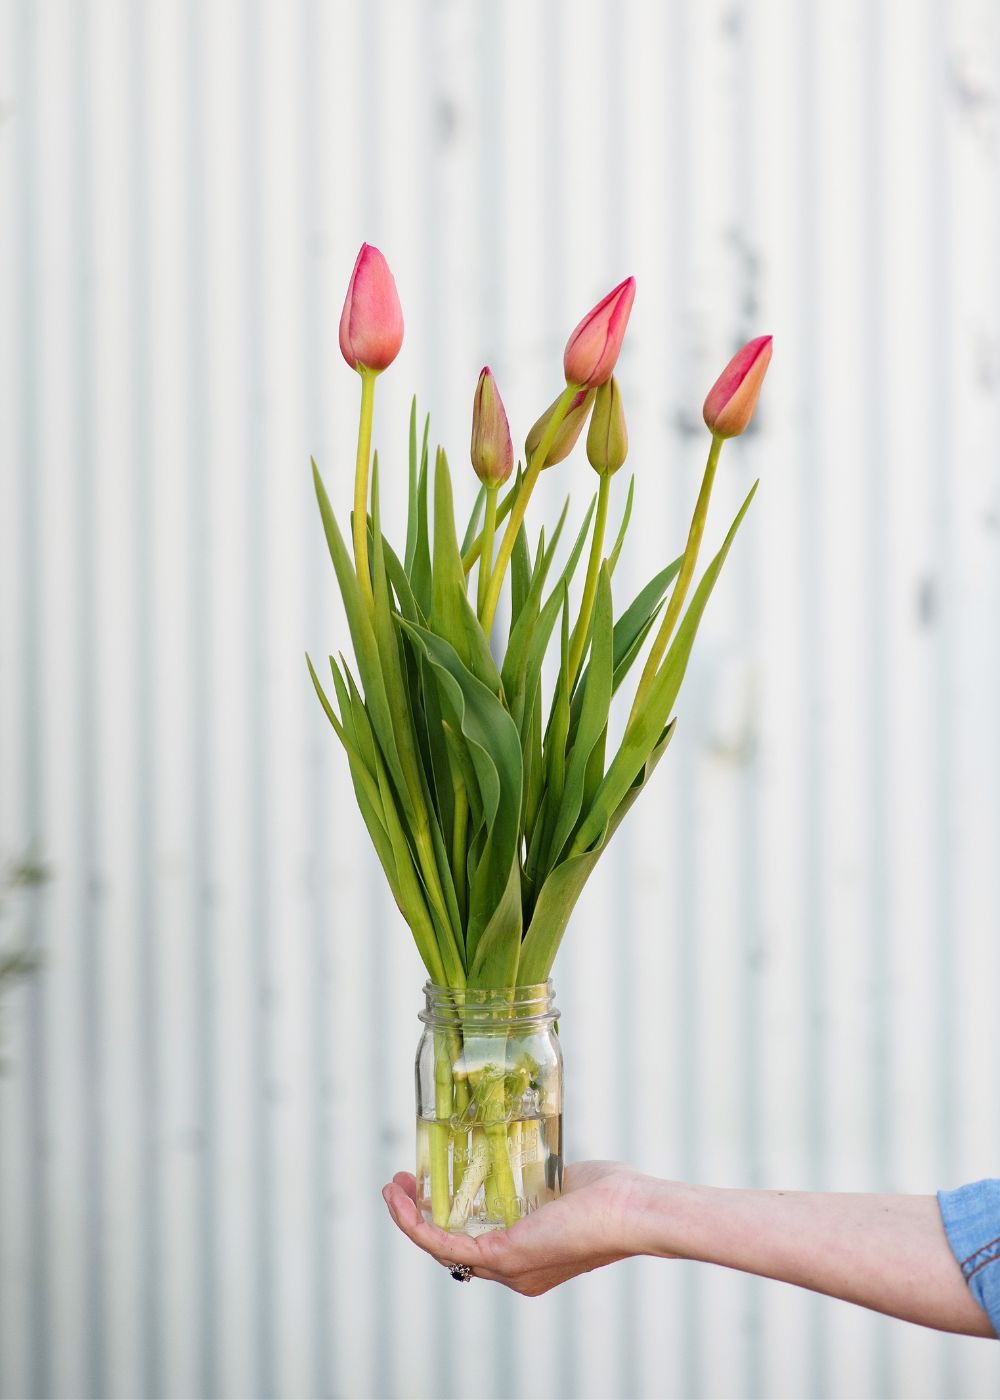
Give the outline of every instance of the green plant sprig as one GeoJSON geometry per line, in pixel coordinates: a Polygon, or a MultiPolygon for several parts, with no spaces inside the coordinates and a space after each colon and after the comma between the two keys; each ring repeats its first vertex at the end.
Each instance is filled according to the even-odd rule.
{"type": "Polygon", "coordinates": [[[675,584],[669,616],[671,633],[695,567],[712,481],[703,488],[686,551],[657,574],[615,619],[611,577],[625,539],[633,500],[633,481],[612,552],[602,559],[611,480],[602,478],[597,518],[592,501],[555,583],[547,588],[568,514],[568,500],[547,545],[543,531],[533,552],[525,530],[526,501],[539,471],[521,474],[494,510],[493,522],[510,519],[501,556],[474,590],[494,606],[509,559],[511,618],[506,643],[496,661],[468,588],[484,536],[475,533],[486,492],[481,490],[459,544],[449,463],[440,448],[430,468],[428,419],[418,440],[415,400],[410,414],[407,530],[401,559],[381,533],[378,454],[372,461],[370,511],[361,529],[355,513],[351,528],[357,551],[366,542],[360,568],[351,560],[317,467],[313,464],[317,500],[348,619],[357,677],[346,660],[330,658],[335,705],[309,660],[313,683],[347,756],[358,804],[396,900],[431,979],[442,985],[490,988],[545,981],[585,881],[663,755],[675,729],[671,716],[702,614],[750,501],[752,490],[698,587],[668,648],[650,669],[616,752],[606,756],[609,710],[675,584]],[[571,628],[569,588],[589,538],[590,562],[580,612],[571,628]],[[543,696],[542,670],[559,623],[559,666],[547,706],[543,696]],[[372,582],[370,607],[359,580],[364,574],[372,582]]]}

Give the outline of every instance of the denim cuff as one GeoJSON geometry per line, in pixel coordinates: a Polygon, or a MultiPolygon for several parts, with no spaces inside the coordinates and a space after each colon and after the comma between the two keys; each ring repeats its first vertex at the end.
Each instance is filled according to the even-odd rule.
{"type": "Polygon", "coordinates": [[[1000,1338],[1000,1179],[984,1179],[950,1191],[938,1191],[937,1197],[947,1238],[973,1296],[986,1313],[995,1332],[1000,1338]]]}

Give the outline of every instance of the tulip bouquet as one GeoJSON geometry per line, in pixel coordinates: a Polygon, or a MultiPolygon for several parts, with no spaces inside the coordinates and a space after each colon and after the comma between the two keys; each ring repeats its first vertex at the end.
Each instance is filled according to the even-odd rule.
{"type": "MultiPolygon", "coordinates": [[[[374,387],[402,345],[403,319],[393,277],[379,250],[364,244],[354,267],[340,325],[340,349],[362,383],[350,550],[314,462],[315,490],[353,642],[356,674],[344,658],[330,658],[333,697],[307,662],[320,701],[347,754],[357,801],[396,901],[434,986],[463,995],[508,996],[546,982],[569,918],[591,871],[660,760],[674,731],[673,711],[702,614],[752,497],[756,482],[689,600],[722,442],[744,430],[752,415],[771,353],[770,336],[753,340],[736,355],[711,390],[703,408],[711,445],[685,547],[622,610],[615,610],[611,586],[633,507],[633,478],[612,547],[605,548],[612,480],[627,458],[627,434],[620,389],[613,373],[632,307],[635,279],[623,281],[582,320],[565,345],[565,386],[527,435],[524,462],[515,468],[510,428],[494,376],[484,367],[472,402],[471,463],[482,485],[460,539],[448,460],[439,447],[431,471],[426,421],[419,441],[415,404],[410,415],[407,531],[403,550],[395,551],[381,530],[378,453],[371,455],[374,387]],[[549,534],[528,535],[527,510],[540,473],[568,457],[589,418],[585,452],[597,476],[597,492],[565,557],[556,565],[570,501],[549,534]],[[652,639],[617,749],[608,751],[608,710],[651,634],[652,639]],[[494,623],[505,584],[509,591],[509,626],[501,637],[494,623]],[[589,538],[588,560],[577,607],[569,591],[589,538]],[[547,653],[553,652],[554,684],[546,704],[541,674],[547,653]]],[[[453,1026],[439,1032],[435,1090],[438,1109],[425,1160],[433,1219],[452,1229],[466,1228],[477,1190],[491,1177],[509,1185],[493,1203],[497,1222],[509,1224],[519,1211],[514,1187],[519,1146],[512,1131],[457,1142],[457,1125],[503,1122],[505,1098],[532,1079],[531,1057],[501,1066],[500,1079],[453,1026]]]]}

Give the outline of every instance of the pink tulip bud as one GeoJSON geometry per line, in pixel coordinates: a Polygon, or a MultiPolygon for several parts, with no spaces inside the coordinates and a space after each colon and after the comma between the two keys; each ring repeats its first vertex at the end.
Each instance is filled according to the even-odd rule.
{"type": "Polygon", "coordinates": [[[389,366],[398,354],[403,339],[403,317],[394,279],[382,254],[376,247],[363,243],[353,270],[340,322],[340,346],[345,359],[353,369],[380,372],[389,366]]]}
{"type": "Polygon", "coordinates": [[[609,476],[618,471],[626,459],[628,448],[628,438],[620,391],[616,380],[613,375],[597,392],[586,444],[588,460],[600,476],[609,476]]]}
{"type": "MultiPolygon", "coordinates": [[[[554,465],[566,458],[574,447],[590,412],[596,391],[583,388],[575,395],[566,414],[557,430],[545,462],[546,467],[554,465]]],[[[525,445],[526,457],[530,460],[539,444],[554,410],[559,402],[558,397],[536,422],[528,433],[525,445]]]]}
{"type": "Polygon", "coordinates": [[[564,372],[568,384],[595,388],[607,381],[615,367],[634,300],[636,283],[634,277],[629,277],[611,292],[581,321],[568,340],[564,355],[564,372]]]}
{"type": "Polygon", "coordinates": [[[729,438],[741,434],[747,426],[755,410],[762,382],[772,355],[772,337],[768,335],[755,338],[748,343],[734,356],[711,389],[705,401],[703,412],[705,423],[716,437],[729,438]]]}
{"type": "Polygon", "coordinates": [[[513,467],[513,449],[507,416],[492,373],[488,367],[483,367],[479,378],[474,401],[471,446],[471,458],[473,467],[481,481],[490,486],[500,485],[508,479],[513,467]]]}

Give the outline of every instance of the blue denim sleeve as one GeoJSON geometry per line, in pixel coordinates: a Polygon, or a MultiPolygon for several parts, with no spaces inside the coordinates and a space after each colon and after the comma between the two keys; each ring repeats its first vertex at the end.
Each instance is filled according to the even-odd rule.
{"type": "Polygon", "coordinates": [[[948,1191],[938,1191],[937,1197],[947,1238],[970,1290],[987,1315],[995,1333],[1000,1337],[1000,1179],[985,1179],[948,1191]]]}

